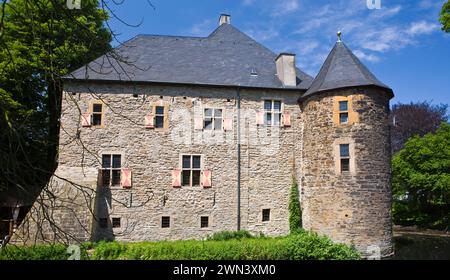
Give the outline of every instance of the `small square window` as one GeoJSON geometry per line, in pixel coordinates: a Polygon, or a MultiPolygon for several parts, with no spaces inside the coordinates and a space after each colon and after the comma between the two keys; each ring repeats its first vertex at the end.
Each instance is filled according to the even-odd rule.
{"type": "Polygon", "coordinates": [[[339,110],[342,111],[348,111],[348,101],[339,101],[339,110]]]}
{"type": "Polygon", "coordinates": [[[267,221],[270,221],[270,209],[263,209],[262,212],[262,220],[263,222],[267,221]]]}
{"type": "Polygon", "coordinates": [[[341,160],[341,172],[349,172],[350,170],[350,160],[348,158],[344,158],[342,159],[341,160]]]}
{"type": "Polygon", "coordinates": [[[121,173],[120,175],[121,171],[119,170],[112,170],[112,185],[115,186],[119,185],[120,183],[121,173]]]}
{"type": "Polygon", "coordinates": [[[341,124],[344,124],[348,123],[348,113],[340,113],[339,116],[339,120],[341,124]]]}
{"type": "Polygon", "coordinates": [[[343,157],[349,157],[349,144],[341,144],[340,147],[340,156],[343,157]]]}
{"type": "Polygon", "coordinates": [[[100,114],[93,114],[92,117],[92,125],[96,126],[100,126],[101,124],[101,119],[102,115],[100,114]]]}
{"type": "Polygon", "coordinates": [[[190,186],[190,175],[191,171],[189,170],[183,170],[182,173],[182,185],[185,186],[190,186]]]}
{"type": "Polygon", "coordinates": [[[207,216],[202,216],[201,219],[201,228],[208,228],[209,226],[209,217],[207,216]]]}
{"type": "Polygon", "coordinates": [[[201,171],[199,170],[193,170],[192,173],[192,186],[199,186],[200,184],[200,179],[201,171]]]}
{"type": "Polygon", "coordinates": [[[102,156],[102,167],[105,168],[110,168],[111,166],[111,155],[106,155],[106,154],[102,156]]]}
{"type": "Polygon", "coordinates": [[[164,116],[156,116],[155,119],[155,127],[158,128],[163,128],[164,126],[164,116]]]}
{"type": "Polygon", "coordinates": [[[190,168],[191,156],[187,155],[184,155],[182,158],[182,167],[185,168],[190,168]]]}
{"type": "Polygon", "coordinates": [[[99,227],[102,228],[107,228],[108,226],[108,219],[106,218],[99,218],[99,227]]]}
{"type": "Polygon", "coordinates": [[[156,106],[156,115],[164,115],[164,107],[162,106],[156,106]]]}
{"type": "Polygon", "coordinates": [[[164,228],[170,228],[170,217],[168,216],[163,216],[161,220],[161,227],[164,228]]]}
{"type": "Polygon", "coordinates": [[[93,112],[94,112],[98,113],[97,112],[101,113],[102,111],[102,104],[93,104],[93,112]]]}
{"type": "Polygon", "coordinates": [[[112,169],[113,168],[121,168],[121,155],[113,155],[112,159],[113,159],[112,169]]]}
{"type": "Polygon", "coordinates": [[[115,228],[120,228],[121,226],[121,218],[112,218],[112,227],[115,228]]]}

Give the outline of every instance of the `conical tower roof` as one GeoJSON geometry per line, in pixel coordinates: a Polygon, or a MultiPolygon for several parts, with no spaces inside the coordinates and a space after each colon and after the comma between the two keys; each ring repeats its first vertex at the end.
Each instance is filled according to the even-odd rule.
{"type": "Polygon", "coordinates": [[[320,71],[307,91],[302,97],[302,100],[304,98],[320,92],[343,88],[362,86],[374,86],[386,89],[393,97],[393,90],[377,79],[361,62],[344,43],[339,40],[330,53],[320,71]]]}

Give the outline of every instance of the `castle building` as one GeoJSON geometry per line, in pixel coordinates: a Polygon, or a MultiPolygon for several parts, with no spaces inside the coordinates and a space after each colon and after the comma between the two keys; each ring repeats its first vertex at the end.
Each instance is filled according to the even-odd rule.
{"type": "Polygon", "coordinates": [[[57,240],[63,242],[109,239],[123,241],[199,239],[218,231],[243,229],[272,236],[289,234],[289,195],[294,179],[299,183],[303,228],[328,236],[334,241],[352,244],[366,256],[376,251],[382,256],[392,255],[391,191],[389,105],[393,92],[367,69],[339,38],[315,79],[296,68],[296,55],[288,53],[275,54],[231,25],[229,15],[221,15],[218,28],[207,37],[188,37],[143,35],[137,36],[115,49],[116,56],[105,55],[65,77],[62,108],[58,167],[47,191],[43,192],[18,231],[30,242],[41,240],[57,240]]]}

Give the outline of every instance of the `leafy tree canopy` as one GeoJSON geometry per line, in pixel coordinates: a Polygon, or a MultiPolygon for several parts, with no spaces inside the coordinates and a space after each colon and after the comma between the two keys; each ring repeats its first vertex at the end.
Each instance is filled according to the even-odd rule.
{"type": "Polygon", "coordinates": [[[41,187],[49,177],[56,165],[56,158],[59,128],[60,104],[62,89],[62,77],[110,50],[111,33],[104,23],[108,18],[108,14],[100,7],[98,0],[83,0],[81,9],[69,10],[66,5],[66,0],[12,0],[8,1],[0,1],[0,124],[2,131],[0,138],[0,166],[3,174],[0,179],[0,189],[10,189],[41,187]]]}
{"type": "Polygon", "coordinates": [[[448,229],[450,225],[450,127],[448,123],[442,123],[440,127],[434,134],[430,133],[422,137],[416,136],[407,141],[404,148],[394,157],[392,163],[393,171],[394,217],[395,222],[401,224],[413,224],[422,226],[435,228],[448,229]]]}
{"type": "Polygon", "coordinates": [[[450,32],[450,0],[443,4],[443,6],[440,15],[440,21],[442,24],[442,30],[444,30],[446,32],[450,32]]]}

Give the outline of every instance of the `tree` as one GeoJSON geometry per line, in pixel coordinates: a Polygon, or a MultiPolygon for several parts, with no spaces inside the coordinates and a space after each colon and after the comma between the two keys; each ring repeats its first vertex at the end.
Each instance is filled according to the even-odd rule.
{"type": "Polygon", "coordinates": [[[394,203],[393,207],[394,221],[398,224],[418,225],[420,226],[444,229],[449,229],[450,225],[450,127],[448,123],[442,123],[439,129],[434,133],[429,133],[422,137],[415,136],[406,142],[405,146],[393,159],[392,165],[393,171],[393,187],[394,203]]]}
{"type": "Polygon", "coordinates": [[[62,77],[110,50],[111,33],[105,25],[108,15],[104,9],[100,8],[98,0],[83,0],[81,10],[67,10],[66,0],[38,0],[34,1],[20,0],[3,1],[0,5],[0,115],[2,134],[0,138],[0,167],[5,176],[0,177],[0,189],[14,190],[23,189],[27,191],[40,190],[50,177],[56,167],[56,160],[59,129],[60,104],[62,92],[62,77]]]}
{"type": "Polygon", "coordinates": [[[442,24],[442,30],[444,30],[446,32],[450,32],[450,0],[443,4],[443,6],[440,15],[440,21],[442,24]]]}
{"type": "Polygon", "coordinates": [[[391,115],[393,119],[393,125],[391,132],[392,153],[394,154],[403,148],[404,143],[410,138],[415,135],[422,136],[430,132],[435,132],[442,122],[446,122],[448,119],[447,111],[448,107],[446,104],[434,105],[428,102],[422,102],[420,103],[416,103],[404,104],[400,103],[396,104],[392,107],[391,115]]]}
{"type": "Polygon", "coordinates": [[[295,233],[299,231],[301,229],[302,225],[301,208],[300,209],[299,193],[297,181],[294,179],[291,189],[290,195],[289,208],[289,219],[290,231],[291,233],[295,233]]]}

